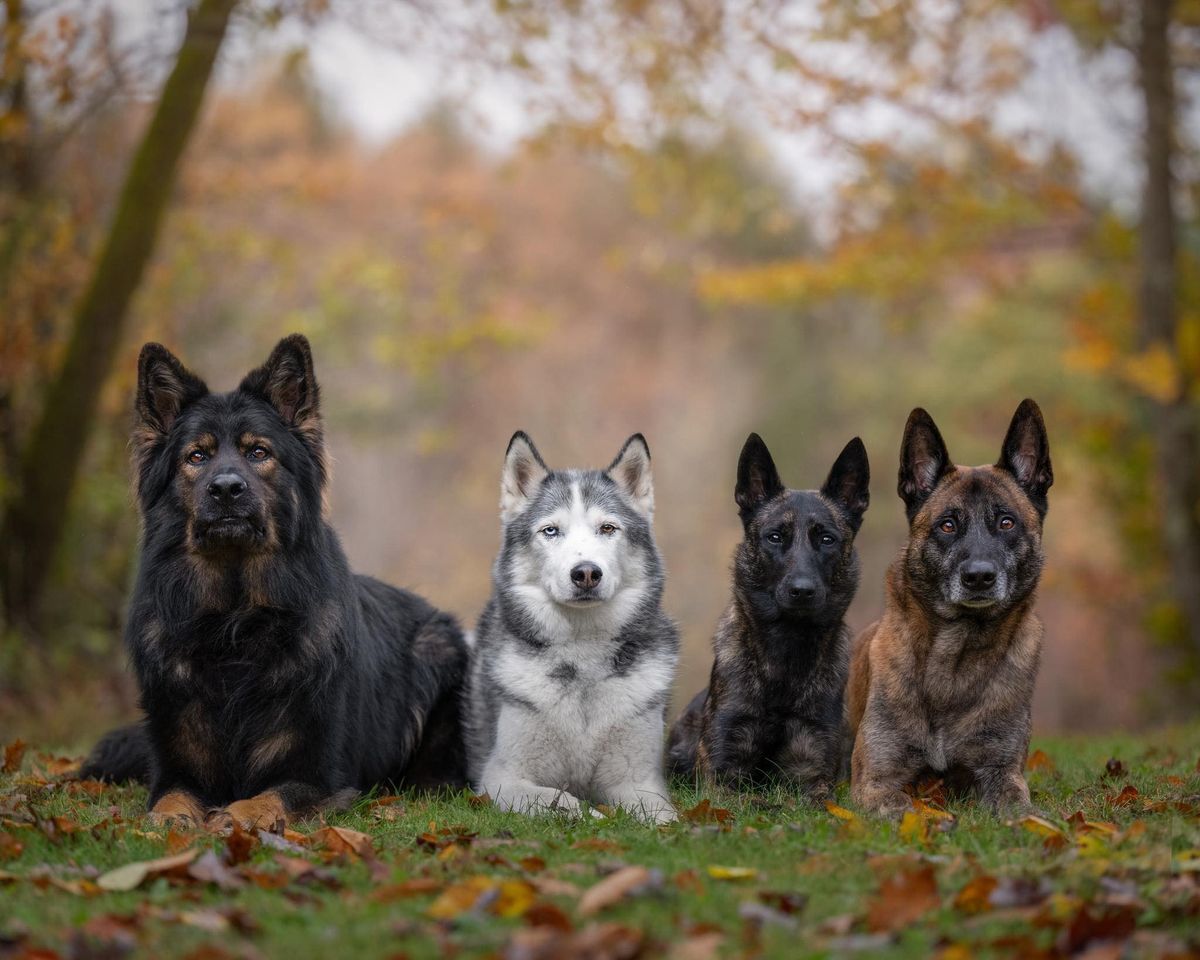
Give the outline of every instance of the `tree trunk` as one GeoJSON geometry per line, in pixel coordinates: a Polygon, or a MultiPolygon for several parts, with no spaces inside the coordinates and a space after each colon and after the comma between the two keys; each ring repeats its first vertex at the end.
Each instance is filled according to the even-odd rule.
{"type": "Polygon", "coordinates": [[[74,315],[71,334],[61,370],[47,392],[43,411],[24,449],[16,485],[7,506],[0,549],[0,564],[5,610],[10,625],[35,625],[38,605],[61,538],[76,476],[82,463],[101,390],[113,366],[132,299],[151,256],[168,203],[183,150],[194,127],[236,0],[202,0],[189,15],[184,39],[153,116],[133,158],[116,206],[114,217],[88,285],[74,315]]]}
{"type": "MultiPolygon", "coordinates": [[[[1144,143],[1146,174],[1140,231],[1139,292],[1139,346],[1143,349],[1163,349],[1178,359],[1178,304],[1177,219],[1171,166],[1176,144],[1174,133],[1175,105],[1170,40],[1172,0],[1142,0],[1139,54],[1140,85],[1146,113],[1144,143]]],[[[1179,383],[1172,399],[1154,404],[1151,413],[1156,450],[1156,466],[1161,492],[1160,513],[1173,597],[1181,615],[1192,655],[1200,659],[1200,426],[1190,398],[1189,373],[1177,362],[1179,383]]]]}

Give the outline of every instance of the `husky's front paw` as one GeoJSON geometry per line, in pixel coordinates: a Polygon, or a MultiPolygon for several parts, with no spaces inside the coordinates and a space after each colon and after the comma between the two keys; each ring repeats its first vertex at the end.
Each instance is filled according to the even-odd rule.
{"type": "Polygon", "coordinates": [[[566,791],[553,788],[531,785],[524,787],[498,787],[495,792],[487,791],[492,798],[493,803],[500,809],[529,815],[552,813],[560,813],[578,817],[584,812],[584,804],[578,798],[566,791]]]}

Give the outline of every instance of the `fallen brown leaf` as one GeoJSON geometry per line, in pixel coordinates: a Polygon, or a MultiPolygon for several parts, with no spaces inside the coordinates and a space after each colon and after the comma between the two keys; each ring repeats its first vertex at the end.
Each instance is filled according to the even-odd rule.
{"type": "Polygon", "coordinates": [[[614,872],[587,890],[580,899],[577,908],[581,916],[591,916],[629,896],[633,895],[646,889],[654,883],[654,877],[650,870],[641,866],[627,866],[614,872]]]}
{"type": "Polygon", "coordinates": [[[516,930],[499,953],[506,960],[578,960],[583,957],[589,960],[633,960],[641,955],[644,947],[644,933],[634,928],[614,923],[590,924],[577,932],[567,932],[544,926],[516,930]]]}
{"type": "Polygon", "coordinates": [[[7,773],[16,773],[19,769],[28,744],[18,738],[4,747],[3,763],[0,767],[0,772],[7,773]]]}
{"type": "Polygon", "coordinates": [[[1112,806],[1122,807],[1127,806],[1139,797],[1139,791],[1128,782],[1123,788],[1119,794],[1107,797],[1109,802],[1112,806]]]}
{"type": "Polygon", "coordinates": [[[711,960],[719,956],[719,951],[726,938],[721,932],[709,932],[696,935],[675,943],[667,954],[667,960],[711,960]]]}
{"type": "Polygon", "coordinates": [[[114,891],[127,891],[135,889],[148,878],[181,870],[194,861],[200,854],[199,848],[192,848],[176,855],[145,861],[136,861],[108,871],[97,878],[96,885],[105,890],[114,891]]]}
{"type": "Polygon", "coordinates": [[[706,798],[701,800],[693,807],[682,812],[682,818],[694,824],[725,824],[733,821],[733,814],[727,809],[712,806],[710,801],[706,798]]]}
{"type": "Polygon", "coordinates": [[[867,922],[868,929],[873,933],[897,931],[907,926],[938,905],[939,901],[934,868],[926,863],[903,868],[883,878],[878,892],[873,899],[868,909],[867,922]]]}
{"type": "Polygon", "coordinates": [[[1031,771],[1040,772],[1051,773],[1056,770],[1056,763],[1043,751],[1039,749],[1030,754],[1026,762],[1026,769],[1031,771]]]}

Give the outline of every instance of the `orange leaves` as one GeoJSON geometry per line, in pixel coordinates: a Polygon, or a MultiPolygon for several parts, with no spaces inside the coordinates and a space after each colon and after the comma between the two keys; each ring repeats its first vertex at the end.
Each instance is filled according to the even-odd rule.
{"type": "Polygon", "coordinates": [[[713,824],[724,825],[730,824],[734,820],[732,813],[727,809],[712,806],[709,800],[706,798],[701,800],[691,809],[683,811],[681,815],[683,819],[691,823],[699,825],[713,824]]]}
{"type": "Polygon", "coordinates": [[[900,930],[921,917],[939,904],[935,870],[932,865],[908,861],[882,877],[878,891],[869,904],[866,921],[868,929],[874,933],[900,930]]]}
{"type": "Polygon", "coordinates": [[[1032,772],[1037,772],[1052,773],[1056,771],[1056,763],[1044,751],[1038,749],[1029,755],[1026,762],[1026,769],[1032,772]]]}
{"type": "Polygon", "coordinates": [[[866,825],[857,814],[852,811],[828,801],[825,806],[827,811],[841,822],[839,830],[839,836],[846,837],[860,836],[866,833],[866,825]]]}
{"type": "Polygon", "coordinates": [[[27,747],[26,743],[19,739],[7,744],[4,748],[3,763],[0,767],[0,772],[7,773],[16,773],[20,768],[22,760],[27,747]]]}
{"type": "Polygon", "coordinates": [[[937,834],[953,832],[957,825],[957,819],[951,814],[919,798],[912,798],[913,810],[904,813],[899,828],[900,836],[911,843],[930,844],[937,834]]]}

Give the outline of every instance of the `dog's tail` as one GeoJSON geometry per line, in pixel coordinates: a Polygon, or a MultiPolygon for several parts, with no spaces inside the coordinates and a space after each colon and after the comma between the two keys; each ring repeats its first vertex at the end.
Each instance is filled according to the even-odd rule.
{"type": "Polygon", "coordinates": [[[151,749],[149,738],[143,722],[138,722],[109,732],[103,736],[89,754],[81,767],[79,775],[81,779],[93,779],[112,782],[131,781],[147,783],[150,777],[151,749]]]}

